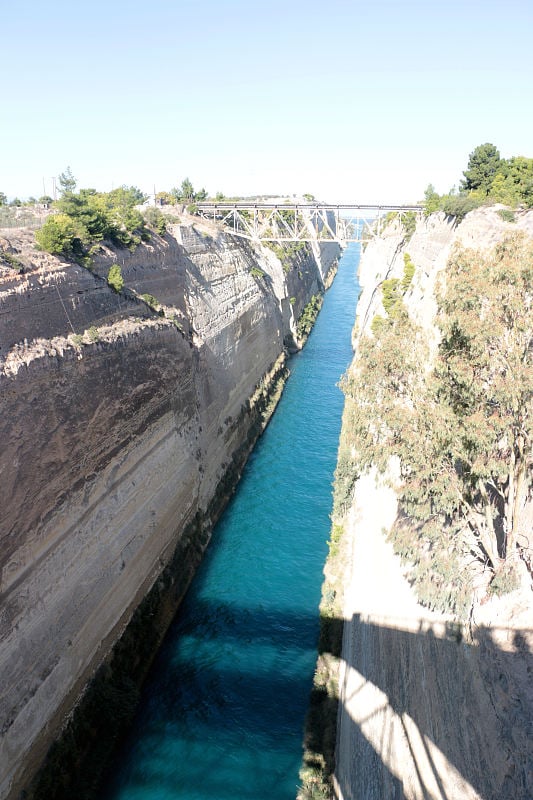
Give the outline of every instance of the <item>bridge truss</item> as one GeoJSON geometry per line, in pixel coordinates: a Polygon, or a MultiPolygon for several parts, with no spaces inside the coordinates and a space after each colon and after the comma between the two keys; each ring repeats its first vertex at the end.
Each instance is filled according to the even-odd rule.
{"type": "Polygon", "coordinates": [[[219,224],[228,232],[241,237],[260,242],[336,242],[342,245],[352,242],[361,242],[380,235],[385,223],[395,219],[401,222],[408,215],[420,216],[424,207],[417,205],[364,205],[308,203],[240,202],[202,202],[196,204],[197,213],[204,218],[219,224]]]}

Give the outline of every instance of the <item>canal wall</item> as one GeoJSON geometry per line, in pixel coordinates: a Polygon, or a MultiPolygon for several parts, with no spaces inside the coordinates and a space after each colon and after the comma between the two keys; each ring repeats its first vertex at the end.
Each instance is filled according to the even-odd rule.
{"type": "Polygon", "coordinates": [[[30,231],[0,231],[0,380],[2,411],[0,418],[1,595],[0,624],[0,798],[16,798],[25,787],[31,796],[54,797],[62,785],[68,796],[68,774],[97,738],[104,750],[111,745],[98,728],[115,729],[130,716],[135,692],[206,547],[213,525],[233,489],[254,442],[267,422],[286,375],[286,349],[298,347],[297,323],[314,296],[321,292],[340,252],[337,245],[305,246],[281,259],[272,251],[223,234],[211,225],[186,218],[132,251],[100,247],[88,269],[35,251],[30,231]],[[53,777],[30,783],[62,729],[68,733],[49,755],[53,777]],[[125,286],[118,293],[106,281],[112,265],[119,265],[125,286]]]}
{"type": "MultiPolygon", "coordinates": [[[[531,796],[531,746],[527,732],[531,715],[531,698],[528,683],[532,667],[532,632],[531,576],[523,560],[519,563],[521,582],[514,592],[500,596],[487,591],[487,581],[470,557],[468,566],[474,590],[468,621],[421,605],[406,572],[413,565],[401,563],[386,535],[397,519],[398,504],[394,488],[395,463],[386,481],[372,468],[360,476],[355,472],[353,414],[347,397],[338,455],[332,535],[321,608],[322,634],[302,772],[301,800],[316,796],[346,798],[368,796],[484,798],[531,796]]],[[[413,232],[396,223],[385,228],[381,237],[368,243],[360,260],[359,278],[362,288],[353,335],[355,354],[349,373],[354,374],[361,365],[357,350],[365,336],[372,336],[372,321],[388,314],[383,302],[383,280],[405,280],[407,261],[415,265],[414,273],[403,294],[404,309],[424,332],[428,345],[428,362],[420,361],[420,371],[426,370],[438,347],[435,289],[455,245],[485,252],[517,230],[533,237],[533,212],[521,210],[511,218],[495,207],[478,209],[459,221],[439,212],[421,220],[413,232]]],[[[523,513],[531,530],[531,501],[523,513]]]]}

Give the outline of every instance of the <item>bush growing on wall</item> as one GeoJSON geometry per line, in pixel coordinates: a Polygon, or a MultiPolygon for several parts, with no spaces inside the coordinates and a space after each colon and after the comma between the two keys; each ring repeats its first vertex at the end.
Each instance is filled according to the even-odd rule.
{"type": "Polygon", "coordinates": [[[80,220],[65,214],[57,214],[47,218],[42,228],[36,231],[35,237],[39,248],[52,254],[68,256],[74,256],[81,255],[90,239],[89,232],[80,220]]]}
{"type": "Polygon", "coordinates": [[[122,275],[120,266],[117,264],[115,264],[110,267],[107,280],[109,286],[110,286],[117,292],[121,291],[124,285],[124,279],[122,275]]]}

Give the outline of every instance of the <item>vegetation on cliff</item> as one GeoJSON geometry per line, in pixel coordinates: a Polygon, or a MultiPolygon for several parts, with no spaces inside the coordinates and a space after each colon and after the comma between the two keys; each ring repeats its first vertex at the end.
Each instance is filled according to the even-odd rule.
{"type": "Polygon", "coordinates": [[[138,188],[123,186],[106,193],[90,189],[82,189],[76,193],[76,180],[69,169],[58,178],[61,188],[61,198],[53,204],[57,213],[49,216],[42,227],[35,234],[37,243],[42,250],[50,253],[63,255],[67,257],[80,258],[90,253],[91,248],[102,240],[106,240],[123,247],[135,247],[147,235],[146,220],[136,207],[145,200],[145,196],[138,188]]]}
{"type": "Polygon", "coordinates": [[[467,168],[463,173],[464,177],[457,192],[454,188],[447,194],[439,195],[430,183],[425,192],[425,207],[426,215],[442,209],[447,215],[463,218],[467,213],[475,208],[488,203],[500,203],[513,207],[524,205],[529,208],[533,207],[533,158],[526,158],[522,156],[514,156],[509,159],[502,159],[497,148],[492,143],[485,143],[476,147],[470,155],[467,168]]]}
{"type": "Polygon", "coordinates": [[[513,587],[513,566],[521,551],[521,516],[532,488],[533,378],[531,319],[533,290],[533,243],[518,235],[501,242],[489,255],[456,248],[443,274],[437,296],[440,344],[435,361],[429,366],[427,337],[401,306],[360,342],[356,365],[342,380],[347,402],[348,438],[344,461],[339,463],[336,479],[349,488],[358,475],[373,465],[385,474],[393,455],[400,464],[400,520],[392,534],[397,549],[411,563],[411,577],[424,604],[464,614],[470,605],[470,568],[473,563],[491,571],[493,590],[513,587]]]}

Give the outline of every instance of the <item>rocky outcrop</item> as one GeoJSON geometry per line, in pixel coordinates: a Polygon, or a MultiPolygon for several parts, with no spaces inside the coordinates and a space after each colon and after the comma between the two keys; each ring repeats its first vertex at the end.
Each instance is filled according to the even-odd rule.
{"type": "Polygon", "coordinates": [[[320,292],[338,254],[337,247],[299,253],[285,270],[273,252],[224,235],[208,225],[188,221],[130,251],[101,248],[88,269],[35,252],[30,232],[7,231],[0,244],[12,257],[0,261],[1,476],[0,621],[0,798],[15,797],[33,774],[98,667],[106,660],[144,598],[168,589],[173,599],[150,611],[159,641],[206,545],[211,527],[233,488],[250,448],[268,417],[270,400],[284,374],[285,342],[294,338],[297,319],[313,295],[320,292]],[[111,265],[119,264],[126,285],[117,293],[106,282],[111,265]]]}
{"type": "Polygon", "coordinates": [[[379,288],[382,282],[389,278],[402,278],[404,267],[404,254],[408,253],[415,267],[413,280],[404,298],[411,317],[429,333],[433,332],[436,309],[434,290],[437,277],[446,265],[453,247],[457,244],[476,249],[488,250],[507,235],[521,230],[533,238],[533,214],[529,212],[516,212],[516,222],[505,221],[498,212],[501,206],[477,209],[458,224],[455,218],[446,216],[442,211],[420,220],[413,235],[409,237],[401,224],[388,225],[379,237],[370,241],[361,259],[359,277],[362,292],[358,302],[356,325],[354,331],[355,340],[369,330],[373,316],[377,313],[383,313],[379,288]]]}

